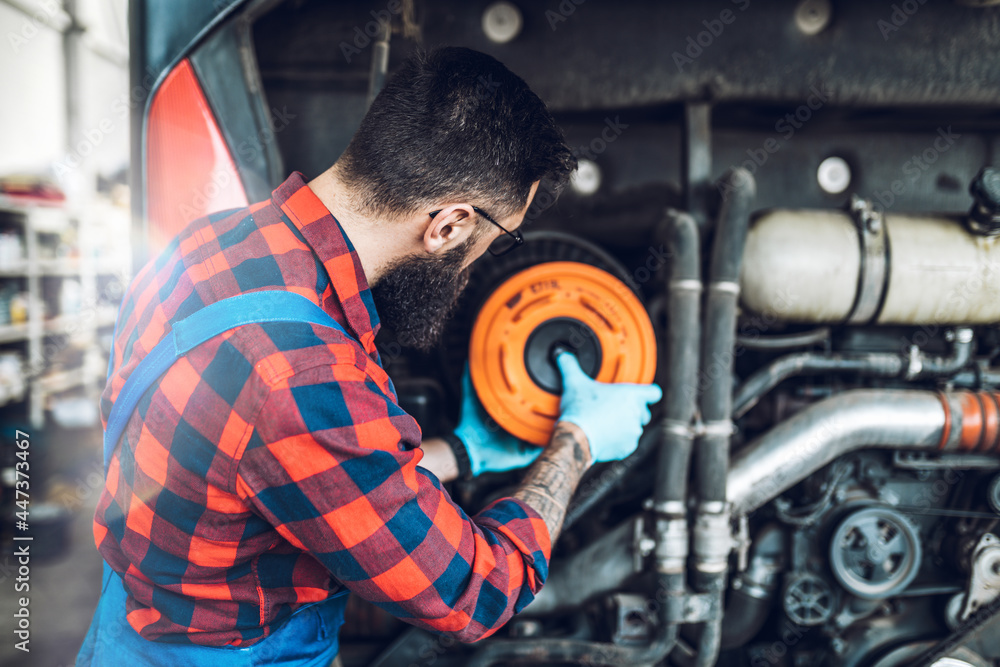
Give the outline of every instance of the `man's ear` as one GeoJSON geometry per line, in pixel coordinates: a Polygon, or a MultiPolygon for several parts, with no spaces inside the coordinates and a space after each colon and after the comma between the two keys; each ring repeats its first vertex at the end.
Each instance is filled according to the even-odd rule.
{"type": "Polygon", "coordinates": [[[453,204],[445,207],[431,219],[423,234],[423,243],[426,251],[433,254],[449,250],[456,247],[469,238],[474,230],[476,222],[472,206],[467,204],[453,204]]]}

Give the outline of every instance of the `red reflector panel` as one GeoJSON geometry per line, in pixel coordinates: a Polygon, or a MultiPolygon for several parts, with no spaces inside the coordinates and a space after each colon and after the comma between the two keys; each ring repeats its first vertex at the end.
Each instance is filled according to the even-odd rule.
{"type": "Polygon", "coordinates": [[[167,77],[153,99],[148,120],[147,151],[147,198],[149,253],[151,257],[159,253],[179,231],[191,221],[206,214],[229,208],[246,206],[248,201],[233,160],[188,60],[182,60],[167,77]]]}

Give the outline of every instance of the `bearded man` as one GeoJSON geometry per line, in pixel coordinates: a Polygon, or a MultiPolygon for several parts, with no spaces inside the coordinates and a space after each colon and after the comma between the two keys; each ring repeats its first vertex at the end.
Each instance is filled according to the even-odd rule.
{"type": "Polygon", "coordinates": [[[518,229],[541,181],[563,186],[575,162],[550,114],[525,83],[493,58],[467,49],[445,48],[408,59],[378,95],[345,153],[327,171],[308,183],[296,172],[275,190],[270,200],[196,220],[133,279],[119,314],[107,387],[102,395],[107,481],[93,522],[97,546],[107,564],[103,594],[77,665],[329,665],[336,656],[346,594],[351,591],[409,623],[468,642],[489,636],[531,601],[545,581],[550,554],[571,495],[588,465],[631,454],[660,390],[654,386],[600,384],[587,377],[569,352],[557,356],[564,382],[560,419],[547,449],[530,447],[485,426],[483,413],[466,381],[461,423],[452,437],[423,441],[417,422],[401,409],[374,343],[381,321],[406,345],[431,348],[462,288],[469,265],[483,254],[512,251],[523,242],[518,229]],[[534,461],[516,492],[469,516],[441,485],[454,477],[525,467],[534,461]],[[289,296],[316,312],[304,320],[282,312],[289,296]],[[168,363],[153,372],[143,367],[169,337],[168,363]],[[149,383],[130,389],[133,374],[149,376],[149,383]]]}

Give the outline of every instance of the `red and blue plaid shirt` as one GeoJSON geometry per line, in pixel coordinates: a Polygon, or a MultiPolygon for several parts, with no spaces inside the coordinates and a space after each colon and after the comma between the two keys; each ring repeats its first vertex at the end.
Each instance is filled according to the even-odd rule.
{"type": "Polygon", "coordinates": [[[546,578],[551,546],[546,526],[535,510],[513,498],[499,499],[471,518],[456,505],[433,474],[421,466],[421,433],[416,421],[401,409],[374,345],[379,320],[358,256],[337,221],[296,172],[274,192],[271,200],[196,220],[135,277],[124,298],[116,336],[111,376],[101,399],[105,427],[113,401],[140,360],[178,320],[217,300],[255,290],[284,289],[306,296],[330,313],[354,338],[330,328],[301,323],[248,324],[211,338],[174,364],[142,398],[113,457],[93,525],[97,547],[128,589],[127,619],[145,639],[194,644],[248,646],[264,638],[301,605],[324,599],[343,587],[412,624],[469,641],[490,635],[532,600],[546,578]]]}

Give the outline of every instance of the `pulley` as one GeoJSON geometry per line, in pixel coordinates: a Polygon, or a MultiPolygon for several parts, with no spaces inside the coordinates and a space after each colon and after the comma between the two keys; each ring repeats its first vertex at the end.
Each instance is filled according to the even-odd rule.
{"type": "Polygon", "coordinates": [[[891,508],[879,506],[871,506],[853,512],[843,519],[832,536],[830,546],[830,564],[834,575],[846,590],[859,598],[873,600],[884,599],[899,594],[913,581],[919,570],[922,554],[921,544],[917,531],[905,516],[891,508]]]}

